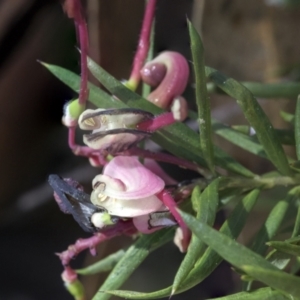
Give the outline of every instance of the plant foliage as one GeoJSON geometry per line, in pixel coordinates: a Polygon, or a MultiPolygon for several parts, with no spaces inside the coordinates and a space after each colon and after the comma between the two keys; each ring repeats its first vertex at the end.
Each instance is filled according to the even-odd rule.
{"type": "MultiPolygon", "coordinates": [[[[181,122],[160,130],[153,135],[152,139],[164,149],[175,155],[203,166],[206,170],[201,185],[195,187],[191,197],[193,213],[182,212],[183,217],[193,234],[187,253],[174,277],[173,285],[161,290],[149,293],[117,290],[143,261],[149,253],[172,239],[174,229],[165,229],[155,233],[139,237],[135,243],[125,251],[120,251],[85,269],[78,270],[79,274],[87,275],[110,270],[110,274],[93,299],[98,300],[109,299],[112,294],[129,299],[156,299],[183,292],[198,284],[211,274],[224,259],[231,264],[245,282],[246,290],[219,299],[300,299],[300,279],[295,269],[289,267],[289,262],[294,262],[300,255],[300,208],[299,203],[300,177],[298,164],[286,155],[282,145],[288,140],[290,144],[295,144],[298,160],[300,151],[300,103],[298,99],[295,116],[292,116],[296,129],[283,131],[279,129],[275,129],[254,96],[264,94],[264,89],[273,92],[272,97],[286,92],[285,96],[290,97],[289,83],[280,87],[260,84],[243,84],[211,68],[204,66],[204,50],[201,39],[191,22],[189,28],[196,86],[195,95],[198,112],[190,111],[190,118],[199,120],[200,135],[181,122]],[[229,126],[211,118],[210,105],[206,81],[218,87],[236,101],[250,126],[229,126]],[[247,218],[256,203],[264,205],[265,197],[261,192],[266,189],[274,189],[278,186],[284,186],[284,192],[280,201],[273,204],[268,216],[250,245],[243,245],[235,240],[243,230],[247,218]],[[259,175],[255,174],[213,143],[212,134],[217,134],[229,142],[251,153],[272,163],[275,169],[272,173],[259,175]],[[232,210],[219,230],[213,229],[216,214],[219,209],[232,210]],[[283,255],[286,263],[280,267],[276,262],[277,254],[283,255]],[[264,286],[255,290],[251,287],[253,281],[260,281],[264,286]],[[249,128],[254,128],[255,136],[248,134],[249,128]],[[279,238],[284,229],[285,239],[279,238]],[[219,168],[224,169],[221,174],[219,168]]],[[[107,92],[90,83],[89,88],[89,101],[101,108],[122,108],[127,107],[143,109],[157,115],[163,111],[124,85],[90,59],[88,63],[89,70],[105,88],[107,92]]],[[[44,64],[48,70],[75,91],[79,90],[79,76],[58,66],[44,64]]]]}

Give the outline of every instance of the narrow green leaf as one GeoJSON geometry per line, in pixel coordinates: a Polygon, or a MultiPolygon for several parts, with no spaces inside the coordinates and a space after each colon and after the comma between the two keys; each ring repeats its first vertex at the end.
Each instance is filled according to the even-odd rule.
{"type": "Polygon", "coordinates": [[[268,287],[264,288],[261,288],[252,292],[242,292],[223,297],[208,299],[206,300],[285,300],[290,299],[278,291],[272,289],[268,287]]]}
{"type": "Polygon", "coordinates": [[[198,238],[202,240],[215,250],[217,253],[234,266],[244,271],[249,275],[266,284],[273,288],[278,289],[290,294],[295,297],[300,297],[300,278],[286,273],[279,270],[262,257],[244,246],[231,239],[227,236],[213,229],[204,223],[197,220],[192,216],[186,213],[181,212],[182,217],[191,230],[196,234],[198,238]]]}
{"type": "MultiPolygon", "coordinates": [[[[194,190],[192,194],[192,202],[194,209],[197,213],[196,218],[207,224],[211,226],[214,224],[215,218],[217,211],[219,202],[218,189],[219,179],[215,179],[212,183],[210,183],[206,189],[201,193],[200,187],[197,186],[194,190]]],[[[199,258],[205,251],[206,245],[196,237],[193,234],[188,249],[188,251],[179,268],[176,274],[173,284],[173,289],[172,294],[174,294],[178,288],[182,283],[193,268],[196,262],[199,258]]]]}
{"type": "Polygon", "coordinates": [[[300,160],[300,96],[299,94],[297,101],[295,115],[295,135],[296,147],[296,151],[297,159],[300,160]]]}
{"type": "Polygon", "coordinates": [[[113,269],[113,268],[118,262],[125,254],[125,250],[120,250],[110,255],[99,261],[85,268],[80,269],[76,270],[76,273],[83,275],[90,275],[109,271],[113,269]]]}
{"type": "MultiPolygon", "coordinates": [[[[203,166],[203,155],[199,143],[199,135],[183,123],[179,122],[157,131],[152,137],[155,142],[159,142],[157,136],[163,136],[169,140],[164,144],[164,148],[173,154],[175,148],[179,148],[181,153],[184,153],[183,158],[190,159],[189,153],[190,154],[197,159],[194,161],[203,166]]],[[[131,107],[145,110],[157,115],[163,113],[164,111],[150,102],[144,99],[139,95],[127,88],[115,78],[109,74],[92,60],[88,58],[88,65],[89,69],[98,81],[114,95],[131,107]]],[[[233,158],[219,148],[215,147],[214,149],[216,162],[221,167],[247,177],[254,177],[253,173],[240,164],[233,158]]],[[[101,103],[93,103],[97,105],[101,105],[101,103]]]]}
{"type": "MultiPolygon", "coordinates": [[[[288,298],[278,291],[272,290],[272,289],[268,287],[269,288],[262,288],[257,290],[250,293],[246,292],[243,292],[223,297],[218,298],[208,299],[209,300],[287,300],[292,298],[288,298]]],[[[108,293],[122,298],[129,299],[156,299],[161,298],[163,297],[140,298],[144,296],[143,295],[142,293],[130,291],[108,291],[108,293]]]]}
{"type": "MultiPolygon", "coordinates": [[[[294,197],[294,188],[289,193],[286,199],[278,202],[271,211],[265,222],[257,233],[253,243],[251,247],[251,250],[259,254],[264,256],[266,251],[268,247],[267,242],[271,240],[277,233],[279,228],[283,221],[288,209],[290,204],[294,197]]],[[[283,270],[288,262],[288,258],[285,258],[280,255],[276,255],[275,253],[271,256],[268,255],[266,259],[276,266],[280,266],[283,270]]],[[[247,285],[247,290],[249,290],[252,284],[251,280],[247,285]]]]}
{"type": "MultiPolygon", "coordinates": [[[[257,188],[246,195],[236,206],[228,218],[224,223],[220,229],[220,233],[224,234],[230,239],[236,239],[239,235],[243,228],[246,223],[247,218],[256,203],[260,191],[257,188]]],[[[181,290],[186,290],[196,285],[201,282],[214,271],[217,266],[223,261],[222,257],[210,246],[205,252],[203,256],[198,260],[194,268],[188,276],[184,283],[178,288],[181,290]]]]}
{"type": "Polygon", "coordinates": [[[128,278],[134,271],[144,260],[150,252],[166,243],[172,239],[174,235],[174,229],[169,228],[167,229],[163,229],[159,231],[152,234],[142,236],[127,250],[125,254],[121,259],[116,265],[103,284],[93,298],[93,300],[105,300],[110,298],[111,296],[104,292],[111,289],[116,289],[120,287],[128,278]]]}
{"type": "MultiPolygon", "coordinates": [[[[284,270],[290,261],[291,259],[291,255],[281,252],[280,252],[275,249],[271,250],[266,257],[266,259],[279,269],[282,270],[284,270]]],[[[249,288],[250,288],[252,283],[249,283],[249,288]]]]}
{"type": "MultiPolygon", "coordinates": [[[[220,122],[219,122],[212,118],[212,126],[213,132],[235,145],[236,145],[243,149],[247,151],[263,158],[269,159],[264,150],[263,146],[259,142],[256,135],[250,135],[251,127],[247,125],[239,125],[229,126],[220,122]]],[[[295,145],[294,133],[292,130],[280,129],[275,129],[276,133],[277,134],[281,144],[288,145],[295,145]]],[[[194,120],[197,120],[197,114],[193,111],[189,111],[189,117],[194,120]]]]}
{"type": "Polygon", "coordinates": [[[188,25],[191,44],[191,49],[193,61],[193,65],[195,77],[196,89],[196,102],[198,109],[198,117],[200,137],[200,143],[203,155],[206,162],[210,170],[214,173],[214,153],[212,139],[211,119],[210,102],[207,91],[206,84],[205,66],[204,59],[204,50],[202,41],[197,31],[194,27],[190,21],[188,21],[188,25]]]}
{"type": "MultiPolygon", "coordinates": [[[[253,190],[239,202],[231,214],[219,230],[224,234],[233,239],[237,238],[246,222],[247,217],[256,203],[257,198],[259,194],[259,190],[253,190]]],[[[196,262],[195,267],[190,273],[176,292],[180,293],[189,289],[203,281],[207,276],[211,274],[222,261],[222,257],[210,247],[208,247],[201,258],[196,262]]],[[[109,293],[121,297],[131,299],[156,299],[164,297],[169,297],[172,291],[172,286],[171,286],[161,290],[149,293],[126,291],[109,291],[109,293]]]]}
{"type": "Polygon", "coordinates": [[[284,175],[291,175],[292,172],[289,166],[288,161],[281,144],[271,123],[259,104],[255,98],[248,89],[235,80],[226,76],[223,74],[211,68],[206,67],[206,75],[211,79],[223,90],[229,95],[236,99],[249,123],[255,130],[258,138],[269,158],[277,169],[284,175]]]}
{"type": "MultiPolygon", "coordinates": [[[[42,64],[54,75],[69,87],[73,90],[78,93],[80,86],[80,76],[68,70],[58,66],[44,63],[42,64]]],[[[95,102],[99,103],[98,98],[101,102],[101,108],[110,108],[114,107],[119,108],[129,107],[122,102],[117,100],[110,96],[105,92],[101,89],[90,83],[89,84],[89,100],[94,103],[95,102]]]]}
{"type": "Polygon", "coordinates": [[[296,203],[298,207],[297,210],[297,214],[293,230],[292,235],[292,237],[295,237],[300,235],[300,203],[296,203]]]}
{"type": "MultiPolygon", "coordinates": [[[[287,266],[291,259],[291,255],[283,251],[281,252],[276,249],[274,249],[267,254],[266,259],[269,261],[278,268],[282,270],[287,266]]],[[[298,206],[298,208],[297,217],[295,223],[292,234],[290,239],[287,240],[283,243],[287,243],[291,244],[299,242],[300,236],[299,237],[300,225],[300,210],[298,206]]],[[[297,203],[297,201],[299,197],[299,187],[296,187],[289,191],[289,193],[288,197],[290,197],[289,201],[293,204],[297,203]]],[[[272,246],[269,241],[266,245],[272,246]]]]}
{"type": "Polygon", "coordinates": [[[288,243],[289,242],[275,241],[271,241],[266,244],[282,252],[292,255],[296,256],[300,256],[300,246],[288,243]]]}
{"type": "Polygon", "coordinates": [[[300,93],[300,84],[297,82],[293,82],[273,83],[269,83],[247,82],[242,82],[242,83],[246,88],[250,90],[252,94],[256,97],[263,98],[288,98],[295,99],[300,93]]]}
{"type": "Polygon", "coordinates": [[[252,136],[248,136],[229,127],[229,126],[213,121],[213,129],[215,133],[234,144],[247,151],[263,158],[269,159],[261,144],[253,137],[252,136]]]}
{"type": "Polygon", "coordinates": [[[294,146],[296,144],[295,139],[294,132],[293,130],[283,129],[275,129],[277,135],[281,143],[281,144],[286,145],[292,145],[294,146]]]}
{"type": "MultiPolygon", "coordinates": [[[[300,93],[300,84],[297,82],[293,82],[271,83],[248,82],[241,82],[241,84],[247,88],[255,97],[268,99],[269,98],[275,99],[278,98],[289,98],[294,100],[300,93]]],[[[214,82],[208,82],[207,87],[209,93],[219,93],[223,90],[219,90],[214,82]]]]}
{"type": "Polygon", "coordinates": [[[277,203],[274,207],[269,214],[269,215],[265,222],[262,226],[257,234],[251,247],[252,251],[253,251],[259,254],[264,255],[268,247],[266,244],[266,242],[270,241],[276,234],[285,216],[289,206],[291,200],[289,196],[286,200],[282,200],[277,203]]]}
{"type": "Polygon", "coordinates": [[[296,257],[295,262],[291,267],[291,274],[297,274],[299,272],[300,268],[300,257],[296,257]]]}
{"type": "Polygon", "coordinates": [[[296,276],[283,272],[275,268],[274,270],[269,269],[256,265],[244,265],[242,268],[246,273],[260,281],[274,288],[282,291],[294,297],[300,298],[300,278],[296,276]]]}

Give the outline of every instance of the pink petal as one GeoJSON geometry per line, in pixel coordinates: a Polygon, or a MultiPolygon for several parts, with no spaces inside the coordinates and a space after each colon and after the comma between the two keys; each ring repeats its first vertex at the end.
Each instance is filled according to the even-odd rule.
{"type": "Polygon", "coordinates": [[[132,200],[136,199],[145,198],[158,193],[163,190],[164,186],[164,182],[161,178],[157,176],[140,163],[136,157],[124,156],[119,156],[114,158],[106,165],[104,169],[103,174],[119,180],[123,183],[125,187],[125,191],[110,190],[108,191],[105,190],[103,194],[116,199],[132,200]]]}
{"type": "Polygon", "coordinates": [[[146,168],[147,168],[162,179],[164,180],[165,184],[170,185],[174,185],[178,183],[178,182],[168,175],[160,166],[155,160],[146,158],[144,161],[144,164],[146,168]]]}

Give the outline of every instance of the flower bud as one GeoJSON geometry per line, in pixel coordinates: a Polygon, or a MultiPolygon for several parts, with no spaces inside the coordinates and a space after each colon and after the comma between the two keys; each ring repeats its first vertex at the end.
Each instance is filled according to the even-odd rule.
{"type": "Polygon", "coordinates": [[[77,126],[79,116],[81,115],[85,108],[85,105],[80,104],[78,99],[67,102],[64,106],[64,114],[62,120],[63,124],[68,127],[73,127],[77,126]]]}
{"type": "Polygon", "coordinates": [[[97,150],[104,150],[112,154],[124,151],[150,135],[148,132],[136,129],[136,125],[141,122],[153,118],[152,114],[141,110],[125,108],[123,109],[98,109],[94,110],[88,109],[82,113],[79,119],[79,125],[82,130],[92,130],[92,134],[85,134],[83,138],[85,144],[91,148],[97,150]]]}

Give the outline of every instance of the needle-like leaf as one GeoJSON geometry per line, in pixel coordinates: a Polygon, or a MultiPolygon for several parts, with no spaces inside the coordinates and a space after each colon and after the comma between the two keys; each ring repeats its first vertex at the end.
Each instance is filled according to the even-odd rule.
{"type": "Polygon", "coordinates": [[[194,27],[190,21],[188,21],[188,25],[191,45],[191,49],[193,61],[193,65],[195,77],[196,103],[198,108],[198,118],[200,137],[200,143],[204,159],[205,159],[210,170],[214,173],[214,150],[212,140],[211,118],[210,103],[207,91],[206,84],[205,66],[204,59],[204,50],[202,42],[200,37],[197,31],[194,27]]]}

